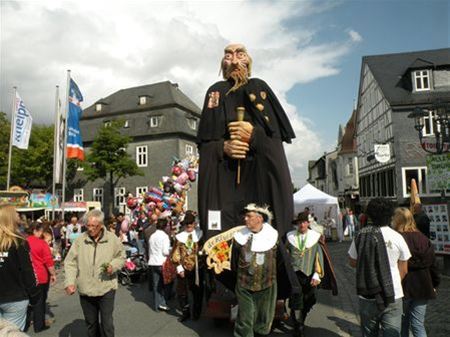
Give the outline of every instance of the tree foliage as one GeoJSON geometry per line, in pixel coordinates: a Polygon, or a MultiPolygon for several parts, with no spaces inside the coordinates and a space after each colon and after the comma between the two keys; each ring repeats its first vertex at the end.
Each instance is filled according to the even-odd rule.
{"type": "MultiPolygon", "coordinates": [[[[93,181],[99,178],[108,180],[110,188],[110,196],[114,196],[114,189],[120,178],[124,178],[128,176],[139,175],[144,175],[137,167],[136,163],[126,151],[128,144],[133,138],[120,134],[120,130],[123,125],[123,121],[114,121],[109,125],[101,128],[88,151],[87,156],[87,160],[84,164],[84,174],[88,180],[93,181]]],[[[112,198],[110,198],[108,208],[109,214],[112,215],[112,198]]]]}
{"type": "MultiPolygon", "coordinates": [[[[39,125],[34,123],[32,127],[31,132],[28,149],[19,149],[13,146],[12,151],[11,177],[10,186],[18,185],[25,189],[40,188],[50,191],[51,190],[53,175],[53,159],[54,129],[53,125],[39,125]]],[[[0,112],[0,189],[6,189],[8,160],[11,125],[5,113],[0,112]]],[[[67,169],[67,181],[71,181],[75,175],[76,169],[76,162],[74,165],[69,159],[67,169]]]]}

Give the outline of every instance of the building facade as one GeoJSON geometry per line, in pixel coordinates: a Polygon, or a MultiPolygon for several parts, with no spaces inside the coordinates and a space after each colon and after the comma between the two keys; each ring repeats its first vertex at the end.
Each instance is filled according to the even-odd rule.
{"type": "MultiPolygon", "coordinates": [[[[109,182],[101,179],[89,182],[83,176],[83,172],[78,172],[75,184],[79,183],[74,190],[73,201],[101,201],[104,210],[109,200],[113,199],[115,211],[126,212],[126,198],[128,194],[138,195],[149,190],[153,186],[157,187],[163,176],[171,176],[171,166],[174,158],[182,159],[190,155],[197,155],[196,137],[201,111],[199,107],[194,103],[179,89],[177,84],[167,81],[159,83],[124,89],[118,91],[105,98],[100,99],[94,104],[84,110],[80,125],[85,150],[87,153],[99,129],[116,120],[123,120],[123,126],[120,132],[133,138],[126,150],[136,162],[137,166],[143,172],[143,176],[134,176],[120,179],[115,188],[114,195],[110,195],[109,182]]],[[[187,195],[186,206],[190,209],[197,210],[197,183],[195,182],[187,195]]]]}
{"type": "Polygon", "coordinates": [[[441,195],[442,191],[432,191],[428,183],[426,161],[427,153],[422,149],[414,123],[408,116],[417,106],[428,109],[429,115],[423,119],[425,136],[434,136],[433,129],[434,113],[431,108],[437,102],[450,102],[450,49],[434,50],[363,57],[361,71],[357,110],[356,137],[359,172],[360,200],[364,205],[373,197],[388,197],[400,204],[409,204],[411,179],[416,179],[420,196],[424,203],[442,202],[441,195]],[[390,159],[386,161],[376,160],[375,144],[388,144],[390,151],[390,159]]]}
{"type": "Polygon", "coordinates": [[[356,141],[356,118],[357,114],[355,109],[352,114],[343,131],[339,132],[338,147],[338,153],[336,161],[336,165],[338,185],[338,194],[339,200],[342,207],[348,207],[354,210],[356,209],[359,202],[359,175],[357,154],[356,141]]]}

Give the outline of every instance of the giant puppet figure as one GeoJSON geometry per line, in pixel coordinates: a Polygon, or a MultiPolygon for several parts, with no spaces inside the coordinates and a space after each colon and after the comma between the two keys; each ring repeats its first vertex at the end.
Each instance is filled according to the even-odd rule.
{"type": "Polygon", "coordinates": [[[293,187],[282,142],[290,143],[295,136],[287,115],[271,89],[262,79],[250,78],[252,61],[245,47],[240,44],[231,44],[225,48],[221,66],[224,80],[216,83],[209,88],[206,95],[197,137],[197,141],[200,155],[199,178],[199,213],[201,227],[208,238],[227,230],[239,224],[240,211],[249,203],[265,204],[269,206],[274,215],[273,224],[282,236],[289,228],[293,212],[293,187]]]}

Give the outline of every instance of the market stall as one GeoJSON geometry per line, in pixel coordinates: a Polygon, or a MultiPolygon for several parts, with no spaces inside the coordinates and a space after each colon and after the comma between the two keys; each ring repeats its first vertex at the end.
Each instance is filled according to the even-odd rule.
{"type": "Polygon", "coordinates": [[[339,214],[339,206],[338,199],[323,192],[310,184],[307,184],[294,194],[294,210],[296,214],[303,211],[307,206],[313,214],[318,218],[318,223],[322,223],[328,219],[333,219],[336,225],[337,235],[340,241],[343,240],[343,231],[342,220],[339,214]]]}

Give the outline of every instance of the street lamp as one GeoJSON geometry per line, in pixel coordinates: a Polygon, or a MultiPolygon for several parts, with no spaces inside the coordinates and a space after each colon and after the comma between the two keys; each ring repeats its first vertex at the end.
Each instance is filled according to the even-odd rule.
{"type": "Polygon", "coordinates": [[[435,154],[450,153],[450,114],[449,105],[438,102],[431,107],[431,109],[424,109],[421,107],[416,107],[407,117],[415,120],[414,128],[419,132],[419,138],[422,148],[427,152],[435,154]],[[434,112],[433,123],[433,128],[435,140],[435,147],[427,146],[426,141],[428,137],[424,139],[423,130],[425,126],[425,121],[424,117],[429,117],[429,111],[434,112]]]}

